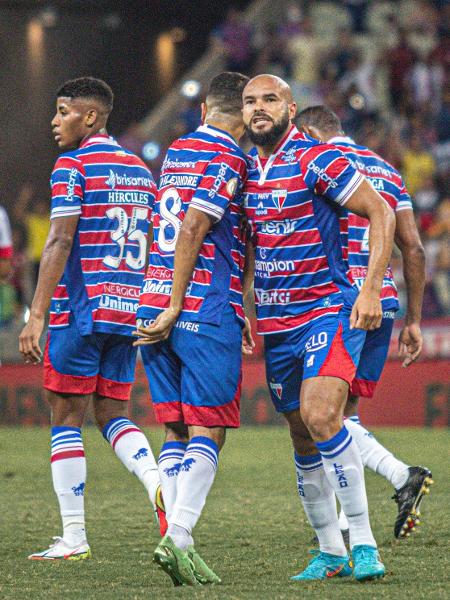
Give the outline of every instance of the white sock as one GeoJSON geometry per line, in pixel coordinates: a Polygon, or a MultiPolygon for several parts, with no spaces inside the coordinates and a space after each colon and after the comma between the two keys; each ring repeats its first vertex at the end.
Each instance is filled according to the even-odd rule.
{"type": "Polygon", "coordinates": [[[350,547],[361,544],[377,547],[375,540],[372,534],[369,520],[367,499],[365,487],[363,467],[359,450],[345,426],[329,440],[322,442],[315,442],[321,454],[326,475],[330,484],[333,488],[341,506],[345,513],[349,522],[350,540],[350,547]]]}
{"type": "Polygon", "coordinates": [[[339,556],[346,556],[347,552],[339,529],[334,492],[327,480],[322,463],[320,453],[313,456],[301,456],[294,452],[297,480],[297,486],[299,495],[307,517],[318,538],[320,551],[339,556]]]}
{"type": "Polygon", "coordinates": [[[342,532],[349,529],[349,524],[346,516],[344,512],[341,507],[338,520],[339,528],[342,532]]]}
{"type": "Polygon", "coordinates": [[[158,467],[163,497],[166,513],[166,519],[169,521],[176,499],[177,489],[177,479],[181,465],[188,444],[176,441],[167,441],[162,446],[158,461],[158,467]]]}
{"type": "Polygon", "coordinates": [[[152,504],[155,508],[156,491],[160,483],[159,478],[158,468],[147,438],[141,430],[133,422],[126,418],[113,418],[107,423],[103,430],[103,435],[110,444],[118,457],[128,470],[136,475],[146,489],[152,504]]]}
{"type": "Polygon", "coordinates": [[[76,546],[86,541],[84,499],[84,493],[86,478],[86,462],[80,428],[56,426],[51,429],[52,438],[51,453],[51,467],[54,490],[58,498],[63,527],[63,537],[68,546],[76,546]]]}
{"type": "Polygon", "coordinates": [[[409,475],[408,466],[404,463],[396,458],[376,440],[374,436],[360,424],[358,417],[351,417],[345,420],[345,424],[359,448],[363,465],[386,478],[396,489],[401,488],[407,480],[409,475]]]}
{"type": "MultiPolygon", "coordinates": [[[[216,474],[219,450],[217,444],[209,438],[202,436],[198,436],[191,439],[186,450],[177,479],[177,490],[176,501],[170,517],[168,535],[173,524],[185,529],[190,535],[200,516],[216,474]]],[[[175,538],[173,543],[177,544],[175,538]]]]}

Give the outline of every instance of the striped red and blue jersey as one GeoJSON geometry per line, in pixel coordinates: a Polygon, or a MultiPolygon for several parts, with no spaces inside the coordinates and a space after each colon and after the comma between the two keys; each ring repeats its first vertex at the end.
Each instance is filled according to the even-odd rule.
{"type": "Polygon", "coordinates": [[[51,178],[52,200],[51,219],[75,215],[80,215],[70,255],[62,278],[52,298],[50,313],[50,328],[66,327],[72,314],[82,335],[98,332],[130,335],[135,328],[135,319],[146,262],[148,233],[152,210],[156,194],[156,186],[149,170],[139,158],[119,145],[106,135],[96,135],[86,139],[78,149],[60,155],[55,165],[51,178]]]}
{"type": "Polygon", "coordinates": [[[251,152],[252,163],[249,167],[248,181],[244,189],[244,203],[247,215],[252,226],[253,239],[256,249],[255,272],[255,296],[257,308],[257,328],[259,334],[273,334],[298,328],[318,318],[339,312],[345,300],[352,303],[358,292],[347,276],[348,265],[342,253],[340,218],[348,212],[343,207],[364,178],[340,151],[332,145],[320,143],[298,131],[293,125],[271,156],[265,161],[259,158],[255,148],[251,152]]]}
{"type": "MultiPolygon", "coordinates": [[[[361,172],[395,212],[408,209],[412,211],[412,202],[399,172],[378,155],[364,146],[358,145],[349,137],[337,136],[328,141],[338,147],[347,157],[353,166],[361,172]]],[[[360,290],[367,274],[369,255],[369,220],[349,212],[348,221],[348,260],[352,279],[360,290]]],[[[384,311],[398,310],[399,306],[397,290],[394,280],[392,271],[389,265],[384,276],[381,294],[382,307],[384,311]]]]}
{"type": "Polygon", "coordinates": [[[242,197],[240,193],[247,173],[247,158],[229,134],[209,125],[202,125],[195,131],[175,141],[168,150],[163,164],[153,216],[154,239],[150,251],[149,265],[143,285],[137,317],[141,322],[152,321],[161,311],[169,306],[172,287],[175,247],[179,231],[189,205],[211,216],[212,225],[201,247],[191,280],[187,288],[180,320],[220,324],[224,309],[231,305],[239,318],[243,319],[242,298],[242,279],[245,248],[241,231],[242,209],[242,197]]]}

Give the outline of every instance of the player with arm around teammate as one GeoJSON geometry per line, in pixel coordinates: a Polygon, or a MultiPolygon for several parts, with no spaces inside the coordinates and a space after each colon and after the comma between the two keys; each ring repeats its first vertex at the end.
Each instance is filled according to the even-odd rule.
{"type": "MultiPolygon", "coordinates": [[[[261,74],[248,83],[243,94],[243,114],[249,137],[257,147],[249,153],[253,160],[244,191],[246,212],[252,226],[255,249],[255,288],[258,332],[264,334],[267,381],[276,410],[283,413],[288,422],[294,449],[299,494],[308,518],[319,539],[320,552],[294,580],[311,580],[350,575],[352,570],[339,528],[335,499],[336,494],[348,518],[355,579],[362,581],[383,576],[385,569],[380,560],[370,526],[361,457],[349,431],[343,424],[343,411],[367,331],[379,327],[382,316],[379,296],[384,273],[391,253],[394,228],[394,216],[382,199],[336,147],[319,143],[299,132],[292,123],[296,109],[289,86],[280,78],[261,74]],[[359,293],[347,278],[347,264],[343,257],[339,222],[347,209],[370,218],[371,252],[366,282],[359,293]]],[[[250,285],[245,281],[244,294],[250,285]]]]}
{"type": "MultiPolygon", "coordinates": [[[[325,106],[312,106],[300,112],[296,120],[303,131],[314,138],[337,146],[368,179],[393,210],[396,216],[395,240],[401,251],[403,262],[403,271],[407,293],[407,305],[404,325],[399,336],[400,355],[404,357],[403,367],[408,367],[420,356],[422,345],[420,325],[425,276],[425,255],[414,218],[411,201],[400,175],[392,166],[366,147],[357,144],[344,134],[339,118],[332,110],[325,106]]],[[[346,424],[360,448],[363,464],[388,479],[396,490],[394,497],[398,505],[398,514],[394,527],[395,538],[403,537],[413,530],[418,520],[419,505],[431,482],[431,472],[426,468],[418,466],[410,467],[396,458],[373,437],[359,422],[358,411],[359,397],[372,398],[381,375],[388,353],[395,313],[399,308],[397,291],[390,266],[384,275],[381,297],[383,316],[380,328],[368,332],[344,413],[347,418],[346,424]]],[[[348,220],[348,261],[353,279],[360,290],[365,280],[369,256],[368,237],[369,230],[367,219],[350,213],[348,220]]],[[[349,528],[344,515],[341,510],[340,527],[344,532],[349,528]]]]}
{"type": "Polygon", "coordinates": [[[64,532],[48,549],[28,556],[34,560],[87,559],[91,553],[85,530],[84,493],[86,482],[86,463],[81,431],[89,401],[93,399],[94,417],[105,438],[126,467],[138,477],[145,487],[154,506],[159,484],[157,466],[145,435],[128,417],[128,402],[134,377],[136,354],[132,338],[140,288],[144,275],[148,229],[156,188],[151,173],[140,159],[120,146],[107,134],[106,125],[113,103],[113,92],[103,80],[84,77],[66,82],[57,92],[56,113],[52,121],[53,135],[62,153],[56,162],[51,179],[52,196],[51,225],[41,261],[37,285],[31,307],[29,320],[20,335],[20,350],[26,362],[37,363],[43,358],[39,343],[44,326],[45,316],[50,307],[50,322],[44,357],[44,386],[51,409],[52,440],[51,445],[51,464],[53,483],[59,502],[64,532]]]}
{"type": "Polygon", "coordinates": [[[200,558],[194,547],[192,532],[200,516],[215,475],[227,427],[239,427],[242,327],[244,323],[242,303],[242,274],[244,262],[244,247],[241,231],[242,208],[240,192],[247,173],[246,157],[237,144],[244,131],[241,108],[242,90],[249,79],[238,73],[222,73],[212,80],[202,111],[202,125],[195,131],[175,141],[169,148],[163,165],[154,215],[154,240],[137,316],[139,341],[157,420],[165,424],[166,437],[159,456],[159,468],[168,524],[168,532],[155,551],[154,560],[172,579],[174,585],[191,585],[219,583],[220,579],[200,558]]]}

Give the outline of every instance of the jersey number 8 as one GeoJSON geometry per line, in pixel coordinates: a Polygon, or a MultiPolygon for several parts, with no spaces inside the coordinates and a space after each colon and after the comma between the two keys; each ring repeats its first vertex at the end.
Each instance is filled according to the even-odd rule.
{"type": "Polygon", "coordinates": [[[182,211],[182,201],[176,189],[172,187],[164,191],[159,201],[160,207],[160,214],[161,218],[159,226],[158,237],[158,244],[161,250],[165,252],[174,252],[177,239],[183,221],[177,216],[182,211]],[[169,233],[168,227],[173,230],[173,233],[169,233]],[[172,202],[170,208],[168,206],[168,201],[172,202]]]}

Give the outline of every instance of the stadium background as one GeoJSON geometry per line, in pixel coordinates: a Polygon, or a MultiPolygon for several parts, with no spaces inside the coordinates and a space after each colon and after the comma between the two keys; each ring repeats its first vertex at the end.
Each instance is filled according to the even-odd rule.
{"type": "MultiPolygon", "coordinates": [[[[103,78],[112,85],[116,99],[109,130],[125,146],[143,156],[157,179],[166,146],[176,137],[198,126],[199,104],[210,77],[224,69],[239,70],[245,73],[272,72],[290,81],[299,107],[325,102],[338,113],[348,134],[381,154],[402,172],[411,193],[427,257],[427,277],[424,307],[424,353],[419,363],[404,371],[396,358],[396,334],[392,341],[390,358],[375,400],[364,404],[362,414],[369,425],[446,427],[449,423],[450,385],[450,198],[449,187],[450,143],[450,6],[446,0],[384,0],[212,2],[204,0],[171,2],[162,0],[143,1],[63,0],[51,2],[20,0],[0,2],[0,67],[3,81],[0,90],[2,143],[0,147],[0,204],[6,207],[13,228],[14,250],[12,275],[0,285],[0,425],[47,425],[48,411],[43,400],[40,368],[21,365],[17,349],[17,337],[30,304],[40,257],[47,232],[49,204],[48,178],[57,153],[49,132],[56,87],[66,79],[87,74],[103,78]]],[[[255,357],[245,361],[242,412],[244,424],[279,424],[265,386],[260,339],[255,357]]],[[[153,423],[145,379],[139,367],[132,405],[132,417],[145,426],[153,423]]],[[[401,274],[401,259],[396,251],[392,261],[403,307],[405,292],[401,274]]]]}

